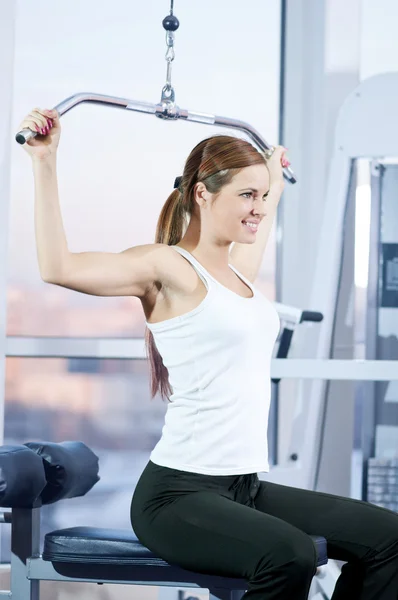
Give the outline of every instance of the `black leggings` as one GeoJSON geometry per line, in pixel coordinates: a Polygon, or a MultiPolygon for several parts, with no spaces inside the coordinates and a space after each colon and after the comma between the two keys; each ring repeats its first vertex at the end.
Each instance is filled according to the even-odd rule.
{"type": "Polygon", "coordinates": [[[329,558],[345,561],[333,595],[333,600],[398,600],[398,514],[371,504],[334,495],[283,486],[259,480],[257,474],[234,476],[215,476],[192,473],[159,466],[149,461],[140,478],[133,496],[131,508],[131,522],[138,539],[148,548],[166,561],[191,571],[229,577],[245,578],[248,582],[244,600],[306,599],[316,567],[316,550],[310,535],[319,535],[327,538],[329,558]]]}

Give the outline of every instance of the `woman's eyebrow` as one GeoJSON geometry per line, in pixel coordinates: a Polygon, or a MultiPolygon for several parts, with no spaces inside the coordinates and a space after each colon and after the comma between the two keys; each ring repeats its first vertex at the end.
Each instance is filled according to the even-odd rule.
{"type": "MultiPolygon", "coordinates": [[[[254,188],[249,187],[245,187],[247,188],[244,188],[240,190],[237,190],[240,192],[249,190],[255,193],[258,193],[258,190],[254,188]]],[[[269,194],[269,190],[263,195],[266,196],[269,194]]]]}

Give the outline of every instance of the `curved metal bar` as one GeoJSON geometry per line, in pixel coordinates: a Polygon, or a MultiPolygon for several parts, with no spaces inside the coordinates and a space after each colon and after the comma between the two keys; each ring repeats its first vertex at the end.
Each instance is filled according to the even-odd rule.
{"type": "MultiPolygon", "coordinates": [[[[78,93],[62,101],[54,107],[58,112],[60,116],[62,116],[77,105],[83,103],[102,104],[115,107],[142,113],[151,114],[163,119],[170,120],[182,119],[183,120],[216,126],[220,126],[239,130],[246,134],[262,152],[273,147],[249,124],[242,121],[206,113],[193,112],[186,109],[181,109],[173,103],[164,103],[155,104],[136,101],[130,99],[92,93],[78,93]]],[[[29,129],[25,129],[18,132],[15,138],[18,143],[23,144],[38,134],[29,129]]],[[[291,183],[296,183],[296,178],[292,170],[288,167],[283,169],[283,176],[291,183]]]]}

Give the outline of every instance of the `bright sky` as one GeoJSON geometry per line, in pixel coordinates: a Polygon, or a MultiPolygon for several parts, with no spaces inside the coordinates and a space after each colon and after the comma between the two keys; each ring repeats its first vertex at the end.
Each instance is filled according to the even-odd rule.
{"type": "MultiPolygon", "coordinates": [[[[72,251],[99,250],[117,252],[134,245],[153,242],[157,217],[190,150],[201,139],[222,130],[204,125],[162,121],[154,117],[96,105],[79,105],[62,118],[62,135],[59,153],[58,169],[61,204],[69,246],[72,251]]],[[[169,0],[153,0],[146,2],[119,0],[101,3],[96,0],[70,0],[67,4],[40,0],[19,0],[17,18],[13,118],[14,128],[33,107],[50,107],[78,92],[95,92],[154,103],[159,101],[166,74],[165,37],[162,21],[169,11],[169,0]]],[[[249,121],[270,143],[277,143],[278,119],[280,0],[219,1],[209,0],[176,0],[174,12],[182,24],[177,32],[172,80],[180,107],[249,121]]],[[[9,281],[39,282],[33,226],[33,181],[29,157],[17,144],[12,144],[9,281]]]]}

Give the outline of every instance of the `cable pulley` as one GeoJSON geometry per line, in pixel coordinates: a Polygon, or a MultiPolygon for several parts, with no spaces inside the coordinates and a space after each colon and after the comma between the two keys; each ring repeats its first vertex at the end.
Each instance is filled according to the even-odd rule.
{"type": "Polygon", "coordinates": [[[166,43],[167,49],[165,57],[167,63],[166,82],[162,89],[161,98],[160,102],[163,108],[162,112],[157,115],[161,118],[178,118],[175,102],[175,92],[171,82],[172,68],[172,63],[175,57],[174,45],[175,39],[175,32],[179,27],[180,23],[176,16],[173,14],[174,2],[175,1],[171,0],[170,13],[163,19],[162,23],[163,27],[166,31],[166,43]]]}

